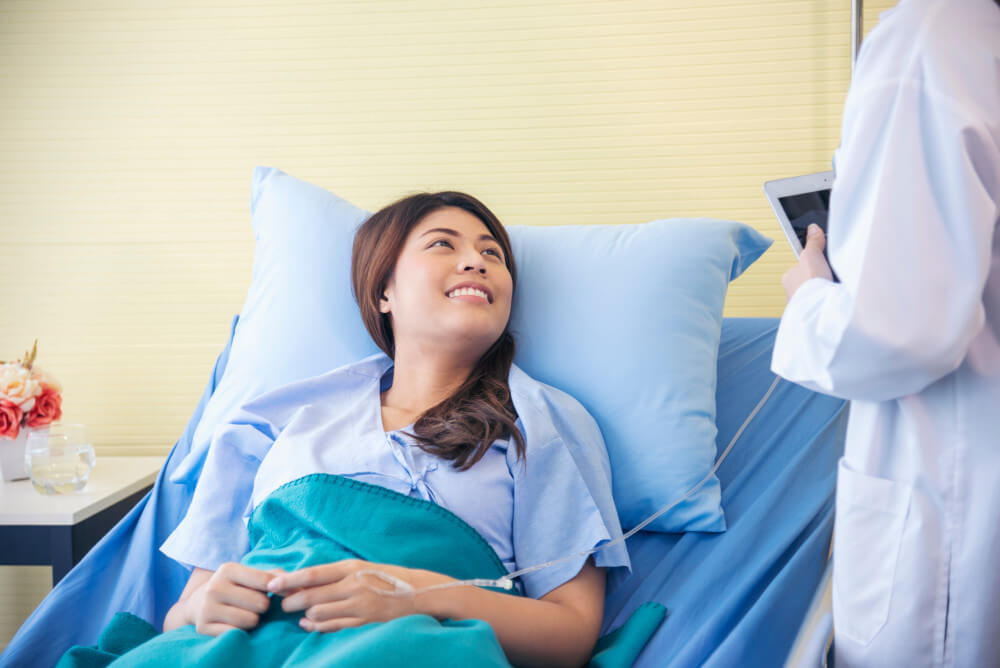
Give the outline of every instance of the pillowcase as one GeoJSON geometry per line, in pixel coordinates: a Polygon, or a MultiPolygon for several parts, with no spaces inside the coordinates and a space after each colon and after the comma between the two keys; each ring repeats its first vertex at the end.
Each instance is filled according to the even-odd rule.
{"type": "MultiPolygon", "coordinates": [[[[519,276],[511,317],[516,346],[515,363],[534,378],[571,394],[595,417],[604,435],[612,467],[613,495],[624,530],[630,528],[686,492],[710,472],[716,453],[715,401],[716,369],[723,305],[729,281],[737,277],[770,246],[771,241],[742,223],[704,219],[670,219],[641,224],[578,226],[508,226],[519,276]]],[[[234,333],[228,364],[194,432],[191,451],[171,480],[195,484],[214,429],[243,403],[282,384],[323,373],[378,351],[362,324],[350,284],[350,258],[355,230],[370,214],[325,190],[270,167],[257,167],[253,173],[251,211],[256,241],[252,282],[234,333]]],[[[718,478],[713,477],[694,495],[646,527],[654,531],[723,531],[725,526],[718,478]]]]}

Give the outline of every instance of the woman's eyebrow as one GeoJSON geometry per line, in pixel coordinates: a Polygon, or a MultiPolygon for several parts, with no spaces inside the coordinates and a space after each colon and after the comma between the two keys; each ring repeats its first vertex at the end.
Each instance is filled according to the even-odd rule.
{"type": "MultiPolygon", "coordinates": [[[[458,237],[462,235],[455,230],[450,228],[433,228],[426,231],[420,235],[420,238],[433,233],[443,233],[451,236],[458,237]]],[[[499,243],[491,234],[484,234],[479,236],[479,240],[486,240],[499,243]]]]}

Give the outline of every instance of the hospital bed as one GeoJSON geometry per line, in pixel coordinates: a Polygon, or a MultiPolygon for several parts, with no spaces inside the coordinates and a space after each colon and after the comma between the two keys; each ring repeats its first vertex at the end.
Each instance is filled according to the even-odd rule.
{"type": "MultiPolygon", "coordinates": [[[[777,319],[728,318],[724,321],[718,360],[717,410],[718,442],[721,452],[767,394],[766,398],[718,469],[728,529],[722,533],[639,533],[628,540],[633,572],[609,576],[603,632],[619,627],[639,605],[653,600],[667,607],[667,616],[635,662],[639,668],[670,666],[780,666],[794,654],[796,665],[821,666],[830,622],[821,605],[832,530],[836,462],[842,453],[847,413],[847,404],[780,380],[768,395],[775,378],[769,369],[777,319]]],[[[52,666],[71,645],[92,645],[114,612],[126,610],[158,625],[185,585],[188,573],[156,550],[186,511],[193,490],[167,479],[190,449],[192,437],[207,402],[225,370],[237,318],[233,319],[230,335],[185,432],[175,444],[152,490],[49,594],[20,629],[0,659],[0,666],[52,666]]]]}

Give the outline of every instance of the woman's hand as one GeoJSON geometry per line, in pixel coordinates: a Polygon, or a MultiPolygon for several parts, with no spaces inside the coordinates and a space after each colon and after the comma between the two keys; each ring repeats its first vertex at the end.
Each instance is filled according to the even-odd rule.
{"type": "Polygon", "coordinates": [[[808,228],[806,244],[798,259],[798,263],[785,272],[782,278],[782,282],[786,292],[786,302],[790,300],[799,287],[808,280],[818,277],[832,280],[832,272],[823,254],[826,243],[826,238],[821,228],[815,224],[811,224],[808,228]]]}
{"type": "MultiPolygon", "coordinates": [[[[392,565],[378,564],[356,559],[349,559],[328,564],[310,567],[277,576],[270,583],[268,590],[285,597],[281,606],[286,612],[305,611],[305,616],[299,622],[301,627],[308,631],[333,631],[379,621],[387,621],[418,612],[413,596],[397,596],[378,594],[365,584],[380,589],[392,591],[392,586],[372,575],[355,576],[360,571],[372,568],[401,579],[417,589],[427,585],[436,574],[392,565]]],[[[443,582],[447,576],[437,576],[443,582]]]]}
{"type": "Polygon", "coordinates": [[[267,611],[270,601],[267,592],[268,583],[282,570],[264,571],[233,562],[223,564],[200,586],[189,594],[186,600],[182,598],[188,623],[193,623],[197,632],[205,635],[216,636],[235,628],[246,630],[257,627],[261,614],[267,611]]]}

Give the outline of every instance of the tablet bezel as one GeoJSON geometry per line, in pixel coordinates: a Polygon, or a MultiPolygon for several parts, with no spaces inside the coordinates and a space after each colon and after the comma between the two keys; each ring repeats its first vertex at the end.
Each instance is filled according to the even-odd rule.
{"type": "Polygon", "coordinates": [[[802,247],[796,234],[780,202],[780,198],[784,197],[804,194],[832,188],[834,181],[834,172],[830,170],[821,172],[766,181],[763,186],[765,194],[796,257],[800,255],[802,247]]]}

